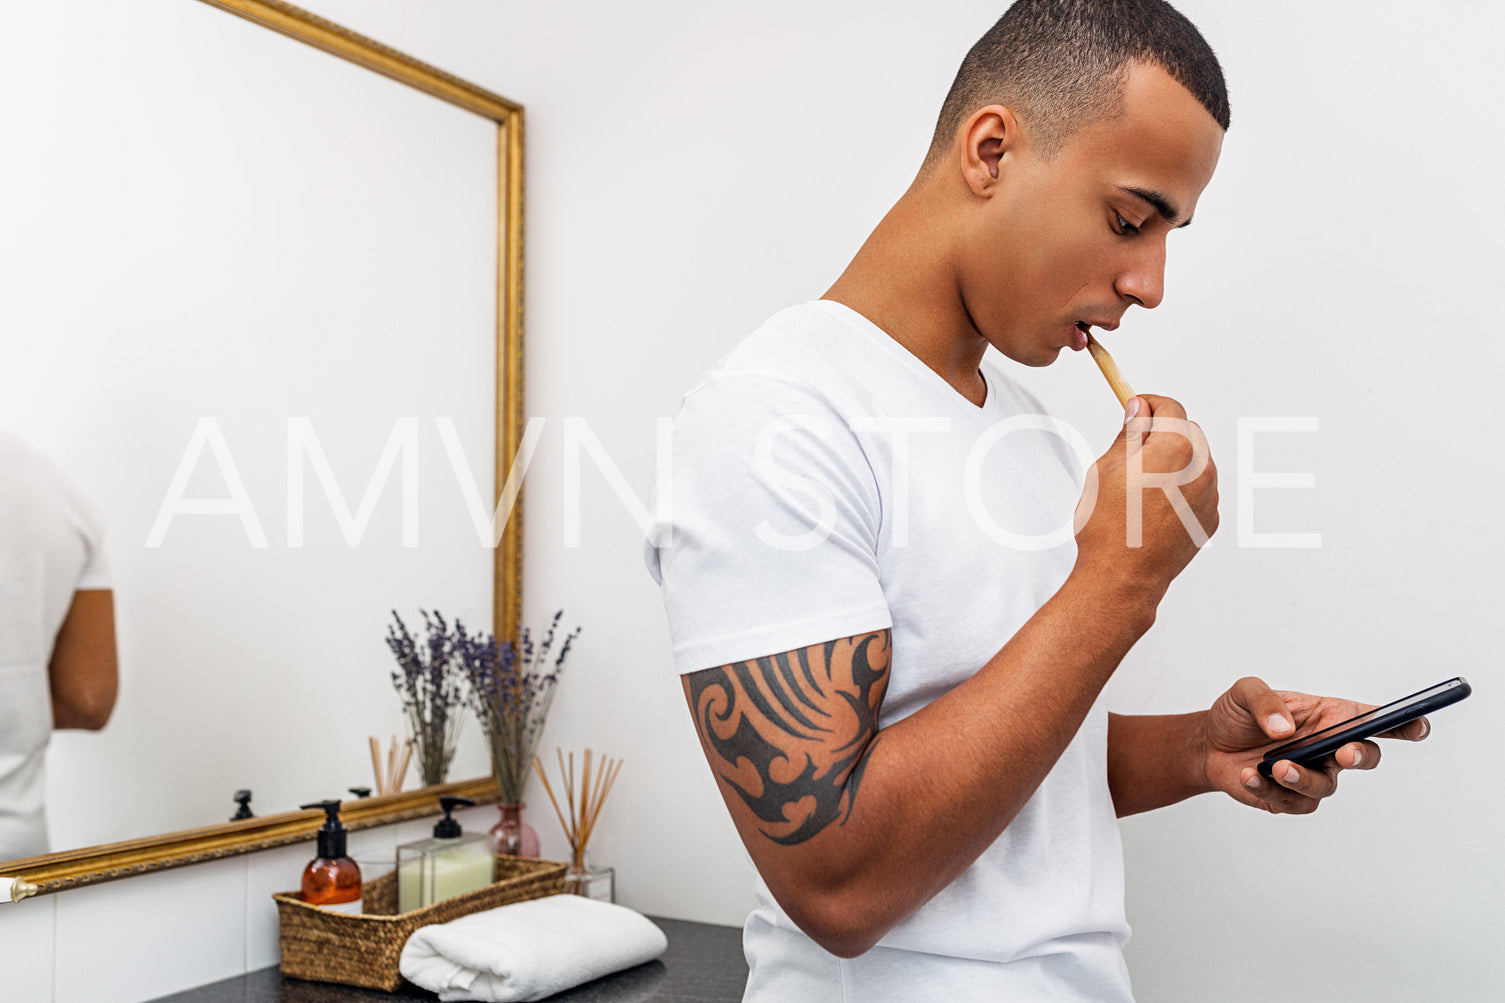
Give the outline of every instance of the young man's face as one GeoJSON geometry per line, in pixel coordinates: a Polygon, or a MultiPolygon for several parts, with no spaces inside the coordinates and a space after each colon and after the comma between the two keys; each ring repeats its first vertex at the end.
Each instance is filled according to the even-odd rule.
{"type": "Polygon", "coordinates": [[[983,207],[964,254],[962,295],[969,314],[984,337],[1007,356],[1023,364],[1041,366],[1053,363],[1063,348],[1084,349],[1086,341],[1080,325],[1112,329],[1131,305],[1153,308],[1162,300],[1167,235],[1188,221],[1218,162],[1224,130],[1188,91],[1160,68],[1135,64],[1129,70],[1121,115],[1080,128],[1049,161],[1033,155],[1026,145],[1009,149],[998,162],[999,188],[983,207]]]}

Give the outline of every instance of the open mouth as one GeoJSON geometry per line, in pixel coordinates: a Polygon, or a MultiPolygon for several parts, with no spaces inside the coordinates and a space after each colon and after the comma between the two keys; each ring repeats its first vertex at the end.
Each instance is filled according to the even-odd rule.
{"type": "Polygon", "coordinates": [[[1073,336],[1070,348],[1075,351],[1081,351],[1087,348],[1092,325],[1084,320],[1075,322],[1076,332],[1073,336]]]}

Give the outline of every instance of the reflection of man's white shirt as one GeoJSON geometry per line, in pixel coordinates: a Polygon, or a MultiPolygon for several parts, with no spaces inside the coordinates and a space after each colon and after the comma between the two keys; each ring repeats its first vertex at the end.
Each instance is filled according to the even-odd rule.
{"type": "Polygon", "coordinates": [[[0,431],[0,861],[49,852],[44,803],[44,758],[53,723],[48,668],[55,638],[77,590],[110,588],[102,548],[100,523],[77,489],[44,457],[14,437],[0,431]]]}
{"type": "MultiPolygon", "coordinates": [[[[1076,433],[1054,419],[991,358],[982,364],[988,398],[978,408],[889,336],[845,306],[820,300],[779,313],[740,345],[687,395],[673,431],[673,495],[655,499],[655,532],[672,529],[672,543],[647,548],[648,567],[662,583],[677,666],[684,673],[892,626],[893,665],[880,721],[885,726],[914,712],[980,669],[1064,582],[1076,557],[1070,523],[1091,451],[1076,433]]],[[[929,999],[1130,999],[1121,949],[1127,938],[1120,842],[1106,776],[1107,710],[1097,705],[1033,798],[994,845],[952,884],[888,933],[874,950],[848,962],[830,956],[797,930],[763,885],[743,938],[753,969],[748,999],[929,999]]]]}

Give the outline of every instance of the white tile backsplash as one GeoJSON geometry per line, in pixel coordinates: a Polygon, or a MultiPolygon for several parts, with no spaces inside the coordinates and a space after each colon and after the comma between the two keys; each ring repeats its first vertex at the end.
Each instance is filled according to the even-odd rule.
{"type": "Polygon", "coordinates": [[[0,970],[5,973],[0,998],[38,1003],[52,999],[54,935],[56,905],[55,896],[44,896],[0,905],[0,970]]]}
{"type": "Polygon", "coordinates": [[[240,974],[246,970],[247,856],[240,856],[57,893],[56,975],[54,993],[55,1003],[134,1003],[240,974]]]}
{"type": "Polygon", "coordinates": [[[276,892],[293,891],[299,888],[302,871],[314,854],[316,846],[311,842],[303,842],[248,855],[245,906],[245,970],[253,971],[279,964],[280,959],[278,915],[276,906],[271,897],[276,892]]]}

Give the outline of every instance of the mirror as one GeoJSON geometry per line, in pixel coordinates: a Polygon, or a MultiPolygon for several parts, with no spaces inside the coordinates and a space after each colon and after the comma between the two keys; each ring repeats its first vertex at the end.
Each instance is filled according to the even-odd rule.
{"type": "MultiPolygon", "coordinates": [[[[0,40],[0,70],[12,99],[0,111],[8,143],[0,168],[0,322],[7,363],[0,371],[0,427],[36,446],[74,479],[104,519],[122,679],[113,719],[101,733],[55,732],[48,756],[47,799],[53,849],[76,861],[76,848],[201,827],[228,853],[259,823],[226,827],[237,788],[251,788],[253,812],[268,817],[373,781],[367,736],[405,733],[384,636],[394,608],[413,627],[431,607],[476,629],[518,623],[520,522],[515,493],[493,510],[520,436],[522,109],[498,97],[284,3],[240,0],[122,4],[96,0],[24,5],[0,40]]],[[[490,772],[480,729],[469,721],[450,781],[490,772]]],[[[362,815],[385,818],[406,809],[385,802],[362,815]]]]}

